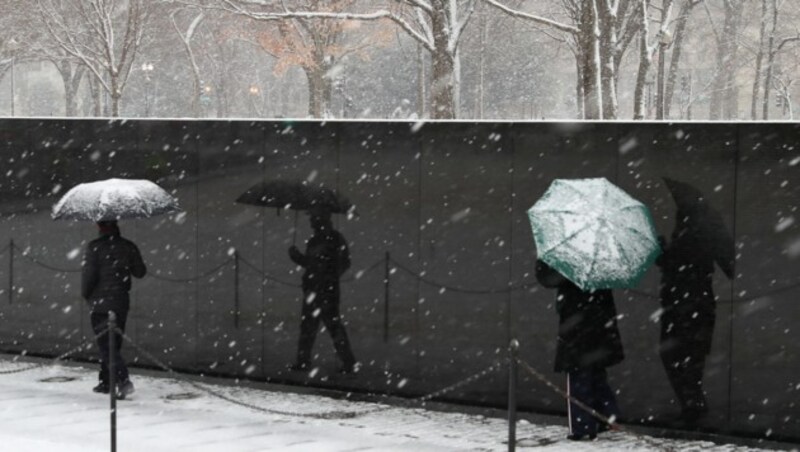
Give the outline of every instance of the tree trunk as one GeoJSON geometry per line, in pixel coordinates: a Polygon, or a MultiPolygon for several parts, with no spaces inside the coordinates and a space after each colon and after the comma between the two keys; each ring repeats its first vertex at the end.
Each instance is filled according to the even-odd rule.
{"type": "Polygon", "coordinates": [[[576,94],[576,113],[578,119],[586,119],[585,112],[584,96],[583,92],[582,57],[576,54],[575,60],[577,77],[575,86],[576,94]]]}
{"type": "Polygon", "coordinates": [[[767,52],[768,60],[766,69],[766,73],[764,77],[764,95],[762,107],[763,120],[769,120],[769,105],[771,89],[771,83],[775,54],[775,34],[777,26],[778,17],[777,0],[772,0],[772,21],[770,35],[768,42],[767,52]]]}
{"type": "Polygon", "coordinates": [[[618,115],[618,104],[616,84],[617,79],[616,72],[615,51],[618,40],[615,17],[610,14],[607,8],[601,6],[598,11],[598,26],[600,33],[600,50],[599,54],[600,60],[600,72],[603,102],[603,119],[617,119],[618,115]]]}
{"type": "Polygon", "coordinates": [[[649,31],[649,26],[647,14],[647,7],[649,4],[649,0],[642,0],[643,6],[642,14],[640,18],[641,22],[639,53],[639,63],[636,82],[634,98],[634,120],[645,120],[645,98],[644,100],[646,79],[651,65],[652,59],[648,45],[649,31]]]}
{"type": "Polygon", "coordinates": [[[689,18],[694,7],[698,4],[693,0],[686,0],[679,13],[679,16],[676,21],[672,54],[666,82],[664,90],[664,112],[665,116],[669,117],[676,84],[678,71],[680,66],[680,60],[682,53],[682,48],[685,37],[687,33],[687,26],[689,18]]]}
{"type": "Polygon", "coordinates": [[[603,119],[602,90],[600,63],[600,47],[598,38],[596,0],[591,0],[582,4],[580,27],[578,40],[580,49],[579,54],[581,58],[581,86],[583,97],[585,119],[603,119]]]}
{"type": "Polygon", "coordinates": [[[735,64],[738,50],[737,37],[743,9],[742,1],[730,0],[725,6],[725,12],[723,29],[718,42],[718,49],[716,59],[716,73],[712,88],[709,116],[711,120],[726,119],[731,119],[738,115],[738,99],[735,98],[736,94],[734,87],[735,71],[735,64]]]}
{"type": "Polygon", "coordinates": [[[757,112],[757,108],[759,96],[761,90],[762,74],[762,70],[766,33],[766,27],[768,11],[767,0],[762,0],[761,17],[759,35],[758,51],[756,58],[756,65],[753,83],[751,101],[751,120],[756,120],[758,115],[757,112]]]}
{"type": "Polygon", "coordinates": [[[431,20],[433,38],[432,67],[432,96],[431,115],[433,119],[456,119],[457,115],[456,95],[455,90],[457,62],[455,53],[451,53],[448,48],[451,31],[448,27],[447,12],[448,7],[442,5],[435,7],[431,16],[431,20]]]}
{"type": "Polygon", "coordinates": [[[425,59],[425,50],[422,45],[418,45],[418,100],[417,104],[418,112],[418,117],[421,119],[426,117],[426,111],[427,99],[426,88],[427,84],[426,82],[425,59]]]}

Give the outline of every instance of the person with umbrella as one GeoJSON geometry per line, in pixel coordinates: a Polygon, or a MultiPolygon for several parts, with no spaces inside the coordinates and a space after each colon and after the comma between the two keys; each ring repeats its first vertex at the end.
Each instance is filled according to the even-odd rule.
{"type": "Polygon", "coordinates": [[[659,353],[670,384],[681,406],[681,420],[693,424],[708,412],[707,402],[703,388],[703,374],[706,358],[710,353],[715,321],[716,303],[713,288],[713,275],[716,263],[730,280],[734,275],[734,244],[720,214],[709,205],[702,192],[689,184],[668,178],[663,178],[677,206],[675,224],[669,244],[663,237],[659,237],[664,252],[656,262],[662,273],[659,297],[662,308],[660,320],[661,328],[659,353]]]}
{"type": "Polygon", "coordinates": [[[331,335],[338,356],[341,361],[340,373],[354,373],[357,369],[355,359],[346,330],[341,320],[340,307],[340,277],[350,266],[349,250],[345,239],[333,226],[330,211],[323,206],[311,208],[308,212],[313,233],[307,242],[305,254],[293,245],[289,249],[289,256],[296,264],[304,268],[302,279],[303,300],[301,312],[301,319],[297,358],[291,369],[301,371],[309,370],[311,363],[311,352],[321,320],[331,335]]]}
{"type": "Polygon", "coordinates": [[[110,348],[107,329],[113,311],[117,329],[124,333],[130,306],[129,292],[132,284],[132,277],[143,278],[147,271],[138,247],[132,242],[122,237],[116,220],[131,218],[148,218],[156,215],[179,211],[178,203],[171,195],[154,183],[147,180],[110,179],[88,183],[79,184],[68,191],[53,208],[52,217],[57,220],[86,220],[96,222],[100,236],[87,245],[82,263],[81,294],[90,306],[90,320],[97,339],[100,363],[99,384],[93,388],[93,392],[106,393],[115,390],[119,398],[124,398],[135,390],[129,378],[128,369],[121,354],[122,336],[114,331],[114,350],[110,348]],[[116,388],[111,388],[110,361],[114,363],[116,388]]]}
{"type": "Polygon", "coordinates": [[[342,363],[339,372],[350,373],[357,371],[357,365],[346,330],[341,320],[340,307],[340,277],[350,266],[350,256],[346,241],[342,235],[334,229],[331,219],[331,213],[354,214],[355,208],[346,197],[328,187],[298,180],[266,180],[253,185],[238,197],[236,202],[244,204],[281,209],[295,210],[295,226],[293,230],[293,244],[296,240],[297,222],[297,212],[306,211],[309,215],[313,234],[307,242],[305,254],[293,245],[289,249],[289,257],[298,265],[304,268],[302,279],[303,299],[297,357],[289,369],[306,372],[311,367],[311,353],[321,321],[332,337],[336,351],[342,363]]]}
{"type": "Polygon", "coordinates": [[[93,388],[94,392],[107,394],[111,390],[109,382],[109,361],[113,359],[118,393],[121,399],[134,392],[134,387],[129,378],[128,370],[121,353],[122,337],[115,332],[115,350],[109,350],[108,332],[102,333],[109,326],[109,312],[116,314],[116,326],[124,333],[130,305],[129,292],[131,288],[131,277],[142,278],[146,273],[146,268],[138,248],[133,242],[122,237],[116,221],[98,221],[99,237],[88,244],[83,258],[81,293],[90,306],[90,316],[92,328],[96,334],[101,366],[98,385],[93,388]]]}
{"type": "MultiPolygon", "coordinates": [[[[559,318],[559,323],[555,363],[555,372],[567,373],[567,393],[609,419],[619,417],[619,411],[614,393],[608,382],[607,368],[623,361],[624,355],[621,337],[617,324],[617,316],[612,290],[584,291],[539,259],[536,264],[536,278],[542,286],[557,289],[556,308],[559,318]]],[[[568,438],[572,440],[592,440],[600,432],[608,430],[609,426],[595,418],[590,412],[570,401],[568,405],[569,428],[570,432],[568,438]]]]}
{"type": "Polygon", "coordinates": [[[559,318],[555,370],[567,374],[568,414],[571,440],[593,440],[599,432],[610,429],[619,412],[614,394],[608,382],[607,368],[623,361],[624,355],[621,338],[617,324],[617,314],[611,289],[635,286],[660,253],[652,220],[646,207],[606,180],[601,179],[556,179],[538,202],[528,211],[538,254],[536,276],[541,286],[557,289],[556,308],[559,318]]]}

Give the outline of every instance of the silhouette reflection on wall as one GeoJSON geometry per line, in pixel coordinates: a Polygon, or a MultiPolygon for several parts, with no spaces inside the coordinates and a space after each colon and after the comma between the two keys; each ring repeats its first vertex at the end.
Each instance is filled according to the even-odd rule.
{"type": "Polygon", "coordinates": [[[713,288],[713,276],[715,262],[730,280],[734,277],[734,243],[731,235],[725,226],[720,213],[711,207],[701,191],[689,184],[668,178],[663,179],[677,206],[674,228],[669,243],[661,236],[663,253],[656,262],[662,273],[660,292],[660,300],[663,310],[661,317],[660,354],[667,375],[681,408],[681,416],[684,421],[695,422],[709,411],[703,388],[703,374],[706,358],[710,352],[716,316],[716,304],[713,288]]]}

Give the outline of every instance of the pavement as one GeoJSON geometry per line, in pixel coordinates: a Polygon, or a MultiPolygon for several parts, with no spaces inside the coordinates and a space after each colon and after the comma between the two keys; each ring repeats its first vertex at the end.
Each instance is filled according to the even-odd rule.
{"type": "MultiPolygon", "coordinates": [[[[131,369],[136,392],[127,400],[117,402],[117,450],[155,452],[176,450],[241,452],[270,451],[506,451],[508,428],[504,411],[438,403],[414,406],[399,398],[364,401],[364,397],[315,389],[224,379],[177,375],[172,377],[168,373],[131,369]]],[[[0,355],[0,442],[7,451],[107,451],[110,444],[110,413],[108,397],[90,392],[97,379],[96,365],[81,363],[53,363],[49,360],[0,355]],[[42,366],[27,370],[34,363],[42,366]]],[[[651,436],[657,432],[631,428],[624,432],[610,432],[591,442],[573,442],[565,439],[567,431],[562,418],[523,414],[517,428],[517,450],[578,451],[719,451],[798,450],[797,445],[774,443],[748,444],[746,440],[729,437],[680,439],[651,436]]]]}

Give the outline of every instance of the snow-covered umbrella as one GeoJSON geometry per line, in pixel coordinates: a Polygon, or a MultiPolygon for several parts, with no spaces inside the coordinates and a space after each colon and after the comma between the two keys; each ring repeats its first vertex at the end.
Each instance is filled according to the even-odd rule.
{"type": "Polygon", "coordinates": [[[177,200],[158,185],[148,180],[119,179],[114,178],[106,180],[79,184],[67,192],[52,209],[52,219],[84,220],[93,221],[109,221],[138,218],[147,218],[162,214],[180,211],[177,200]]]}
{"type": "Polygon", "coordinates": [[[588,179],[555,179],[543,196],[528,212],[539,258],[584,290],[634,287],[660,253],[661,249],[658,243],[652,218],[647,207],[604,178],[588,179]]]}

